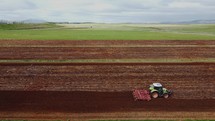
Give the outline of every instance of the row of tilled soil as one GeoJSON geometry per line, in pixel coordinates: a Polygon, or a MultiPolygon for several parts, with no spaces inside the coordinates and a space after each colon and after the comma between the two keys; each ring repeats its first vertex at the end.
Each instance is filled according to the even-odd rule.
{"type": "Polygon", "coordinates": [[[173,98],[178,99],[215,99],[215,80],[214,82],[215,76],[215,63],[204,63],[170,64],[162,64],[157,63],[145,64],[141,63],[137,64],[128,64],[124,63],[120,64],[77,64],[30,64],[7,64],[3,63],[5,64],[0,64],[0,90],[35,91],[91,91],[110,92],[114,92],[131,91],[137,88],[143,88],[147,89],[152,82],[159,82],[169,89],[171,89],[175,92],[173,98]]]}
{"type": "Polygon", "coordinates": [[[174,59],[178,60],[183,59],[189,59],[193,60],[198,59],[208,59],[215,58],[215,47],[104,47],[70,47],[18,47],[0,47],[0,59],[8,60],[19,59],[17,60],[28,59],[40,59],[57,60],[78,59],[147,59],[174,59]]]}
{"type": "Polygon", "coordinates": [[[92,40],[74,41],[76,40],[71,41],[55,40],[57,41],[51,40],[52,41],[38,40],[21,40],[23,41],[17,40],[0,40],[0,45],[3,46],[11,46],[15,45],[15,46],[19,45],[30,46],[35,45],[42,46],[40,45],[57,46],[67,46],[88,45],[125,45],[162,45],[198,45],[202,46],[207,45],[215,45],[215,41],[211,40],[188,40],[150,40],[130,40],[132,41],[126,40],[106,40],[108,41],[100,40],[92,40]]]}
{"type": "MultiPolygon", "coordinates": [[[[48,91],[0,91],[1,100],[0,101],[0,111],[9,112],[11,113],[5,115],[8,115],[15,112],[19,112],[26,113],[32,112],[45,113],[43,114],[50,113],[58,112],[65,113],[94,113],[94,117],[99,115],[95,113],[104,112],[155,112],[164,111],[179,112],[183,111],[190,112],[215,112],[215,101],[210,99],[199,100],[169,99],[154,99],[150,101],[134,101],[131,92],[84,92],[76,91],[70,92],[48,91]]],[[[12,118],[13,116],[9,117],[12,118]]],[[[56,116],[52,115],[54,117],[56,116]]]]}

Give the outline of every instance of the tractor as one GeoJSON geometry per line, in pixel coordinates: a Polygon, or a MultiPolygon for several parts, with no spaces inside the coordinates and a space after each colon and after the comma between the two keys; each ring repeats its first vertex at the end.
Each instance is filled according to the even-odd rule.
{"type": "Polygon", "coordinates": [[[149,92],[152,98],[156,98],[161,97],[168,98],[172,93],[172,91],[170,90],[165,89],[167,88],[163,88],[163,86],[159,83],[152,83],[154,84],[150,85],[149,90],[149,92]]]}
{"type": "Polygon", "coordinates": [[[172,93],[172,91],[170,90],[165,89],[167,88],[163,88],[163,86],[159,83],[152,83],[154,84],[150,85],[149,90],[141,89],[137,89],[133,90],[133,96],[135,101],[138,100],[145,100],[150,101],[152,97],[153,98],[157,98],[159,97],[168,98],[172,93]]]}

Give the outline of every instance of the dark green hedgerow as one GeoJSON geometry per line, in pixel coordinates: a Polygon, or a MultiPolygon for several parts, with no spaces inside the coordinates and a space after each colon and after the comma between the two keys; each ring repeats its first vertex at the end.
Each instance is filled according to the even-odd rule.
{"type": "Polygon", "coordinates": [[[0,24],[0,30],[19,30],[34,29],[44,29],[48,28],[59,27],[55,24],[51,23],[47,23],[35,24],[30,24],[20,23],[17,23],[13,24],[0,24]]]}

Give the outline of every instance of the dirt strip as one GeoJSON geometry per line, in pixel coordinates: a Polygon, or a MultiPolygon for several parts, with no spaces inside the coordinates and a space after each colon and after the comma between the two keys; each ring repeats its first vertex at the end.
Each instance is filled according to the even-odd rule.
{"type": "Polygon", "coordinates": [[[192,59],[190,60],[201,59],[210,60],[215,58],[215,41],[209,41],[205,40],[199,41],[190,41],[182,40],[178,41],[174,40],[168,41],[163,40],[155,41],[157,40],[149,41],[151,40],[145,41],[138,40],[134,41],[113,41],[115,40],[105,41],[92,40],[84,41],[51,41],[27,40],[23,41],[13,40],[0,40],[0,60],[10,60],[17,59],[15,60],[28,59],[32,59],[39,60],[43,59],[50,60],[56,60],[79,59],[146,59],[158,59],[156,60],[173,59],[177,60],[184,59],[192,59]]]}
{"type": "Polygon", "coordinates": [[[67,92],[60,92],[56,91],[52,92],[36,91],[0,91],[0,98],[1,96],[0,105],[0,119],[12,118],[21,119],[79,119],[130,119],[182,119],[186,118],[193,119],[212,119],[215,114],[215,101],[206,99],[200,100],[174,99],[155,99],[151,101],[134,101],[131,92],[67,92]]]}
{"type": "Polygon", "coordinates": [[[77,48],[69,47],[61,47],[63,48],[55,47],[1,47],[0,50],[0,59],[9,60],[18,59],[16,60],[27,59],[32,59],[39,60],[43,59],[54,60],[78,59],[158,59],[156,60],[163,59],[173,59],[177,60],[184,59],[189,59],[193,60],[198,59],[208,59],[215,58],[215,47],[194,47],[196,48],[190,47],[124,47],[126,48],[120,47],[109,47],[105,48],[95,47],[75,47],[77,48]]]}
{"type": "Polygon", "coordinates": [[[7,119],[16,120],[18,119],[23,120],[23,119],[28,120],[60,120],[69,121],[67,120],[76,121],[87,121],[96,120],[94,121],[101,120],[133,120],[153,120],[176,120],[178,121],[191,119],[192,120],[214,120],[215,114],[214,112],[186,112],[188,111],[180,112],[175,112],[157,111],[153,111],[145,112],[147,111],[131,112],[116,112],[96,113],[66,113],[56,112],[58,113],[52,112],[47,112],[49,113],[41,112],[2,112],[1,110],[0,115],[1,115],[0,119],[4,119],[3,120],[7,119]]]}

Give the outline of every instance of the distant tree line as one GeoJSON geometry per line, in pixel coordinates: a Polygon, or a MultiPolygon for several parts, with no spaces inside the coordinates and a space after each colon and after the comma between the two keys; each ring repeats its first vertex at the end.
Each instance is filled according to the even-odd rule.
{"type": "MultiPolygon", "coordinates": [[[[25,22],[25,21],[8,21],[8,20],[0,20],[0,24],[27,24],[32,22],[25,22]]],[[[44,23],[50,23],[50,24],[92,24],[93,22],[44,22],[44,23]]],[[[32,23],[33,23],[33,22],[32,23]]]]}
{"type": "Polygon", "coordinates": [[[0,24],[24,24],[24,22],[13,21],[1,20],[0,19],[0,24]]]}

